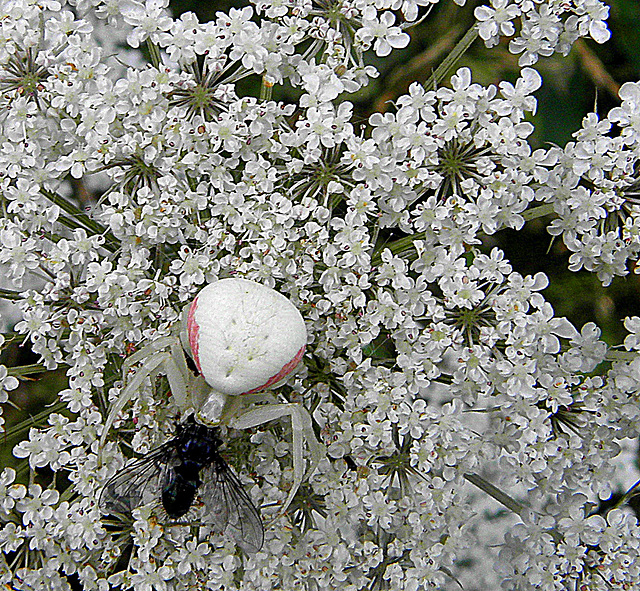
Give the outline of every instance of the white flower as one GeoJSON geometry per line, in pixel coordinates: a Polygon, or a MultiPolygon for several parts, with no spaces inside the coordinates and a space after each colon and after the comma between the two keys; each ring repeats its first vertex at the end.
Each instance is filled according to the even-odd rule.
{"type": "MultiPolygon", "coordinates": [[[[637,164],[640,141],[640,86],[634,81],[621,86],[619,108],[587,116],[565,147],[531,148],[541,76],[528,66],[511,82],[480,85],[466,67],[429,89],[417,84],[362,122],[352,95],[378,74],[379,60],[408,44],[407,25],[428,12],[430,0],[344,0],[332,7],[323,2],[264,0],[201,24],[192,13],[173,20],[164,0],[78,0],[70,3],[6,1],[0,29],[0,186],[6,202],[0,225],[0,264],[22,315],[15,327],[47,368],[63,367],[68,380],[47,419],[15,443],[14,454],[39,483],[26,488],[9,468],[0,475],[0,543],[13,564],[0,572],[0,583],[20,589],[67,588],[66,573],[75,573],[86,590],[228,588],[296,587],[312,579],[322,589],[362,589],[379,580],[394,588],[447,587],[454,576],[466,588],[550,588],[574,583],[636,585],[640,534],[634,515],[615,509],[598,517],[592,504],[616,491],[619,449],[639,436],[640,320],[626,318],[625,350],[607,347],[593,322],[577,330],[554,312],[542,293],[550,282],[541,272],[525,277],[514,271],[506,253],[489,245],[490,235],[508,226],[516,236],[529,216],[552,210],[548,231],[569,249],[570,269],[595,273],[605,282],[628,272],[640,253],[637,164]],[[131,561],[118,574],[120,532],[105,529],[96,505],[102,483],[121,469],[130,448],[143,452],[167,440],[178,417],[164,374],[151,372],[116,419],[103,450],[97,448],[109,405],[133,379],[125,361],[142,344],[171,333],[182,309],[202,285],[223,277],[247,278],[287,294],[306,322],[307,350],[290,382],[253,403],[303,404],[312,414],[310,427],[329,452],[309,473],[285,516],[278,513],[291,485],[291,431],[280,421],[223,434],[224,453],[242,478],[248,470],[266,527],[267,543],[259,553],[245,557],[219,531],[200,538],[192,527],[164,519],[153,506],[140,506],[131,517],[131,561]],[[469,483],[482,478],[527,509],[508,515],[486,491],[469,483]],[[238,81],[254,73],[264,82],[260,99],[238,81]],[[288,103],[267,98],[272,84],[290,87],[288,103]],[[132,48],[148,42],[152,65],[132,48]]],[[[580,36],[606,41],[608,8],[601,0],[579,2],[494,0],[475,9],[479,34],[488,47],[506,36],[522,67],[555,53],[566,54],[580,36]]],[[[21,370],[0,367],[0,400],[7,401],[21,370]]],[[[147,496],[163,488],[151,481],[147,496]]]]}
{"type": "Polygon", "coordinates": [[[514,34],[515,29],[512,21],[516,19],[520,14],[521,10],[519,6],[509,0],[491,0],[491,9],[487,6],[480,6],[475,9],[474,14],[480,23],[478,30],[480,36],[487,44],[490,47],[498,43],[500,35],[510,36],[514,34]]]}
{"type": "Polygon", "coordinates": [[[32,468],[40,468],[52,464],[55,468],[62,446],[62,442],[49,431],[42,432],[32,428],[29,434],[29,440],[23,441],[16,446],[13,451],[14,455],[19,458],[28,458],[32,468]]]}
{"type": "Polygon", "coordinates": [[[395,20],[393,13],[386,11],[378,15],[373,7],[369,6],[364,10],[363,17],[363,26],[356,34],[357,37],[367,48],[373,43],[374,50],[379,57],[383,57],[389,55],[393,49],[398,49],[406,47],[411,38],[398,27],[394,26],[395,20]]]}
{"type": "Polygon", "coordinates": [[[0,531],[0,546],[5,553],[9,553],[18,549],[24,541],[26,537],[23,529],[19,526],[10,522],[5,525],[0,531]]]}
{"type": "Polygon", "coordinates": [[[19,383],[15,376],[8,375],[8,369],[4,365],[0,365],[0,403],[4,403],[8,401],[8,396],[7,392],[14,390],[18,387],[19,383]]]}
{"type": "Polygon", "coordinates": [[[168,4],[168,0],[151,0],[137,1],[131,0],[126,5],[122,12],[125,22],[134,27],[127,37],[127,42],[133,47],[137,47],[151,35],[158,32],[168,30],[171,25],[171,18],[167,15],[166,10],[168,4]]]}
{"type": "Polygon", "coordinates": [[[396,505],[395,501],[391,501],[386,497],[382,491],[376,491],[372,494],[365,495],[362,500],[366,508],[369,525],[375,525],[379,524],[381,528],[388,528],[391,524],[396,505]]]}
{"type": "Polygon", "coordinates": [[[47,489],[43,490],[41,486],[37,484],[33,484],[28,487],[28,492],[26,497],[19,499],[16,503],[16,510],[22,514],[22,522],[26,526],[41,524],[51,519],[54,513],[53,506],[58,502],[59,494],[57,490],[47,489]]]}
{"type": "Polygon", "coordinates": [[[192,570],[192,568],[203,569],[206,561],[211,550],[211,545],[204,543],[198,543],[194,540],[189,540],[186,544],[184,549],[181,553],[182,555],[177,568],[178,573],[184,575],[192,570]]]}
{"type": "Polygon", "coordinates": [[[536,99],[530,95],[534,92],[539,89],[542,84],[542,79],[538,72],[532,68],[527,67],[522,69],[521,76],[516,82],[515,87],[510,83],[505,81],[500,83],[500,90],[502,95],[509,104],[510,107],[519,111],[529,111],[533,116],[536,111],[536,99]]]}
{"type": "Polygon", "coordinates": [[[627,350],[640,349],[640,317],[635,316],[625,318],[624,323],[625,328],[631,333],[625,337],[624,345],[627,350]]]}

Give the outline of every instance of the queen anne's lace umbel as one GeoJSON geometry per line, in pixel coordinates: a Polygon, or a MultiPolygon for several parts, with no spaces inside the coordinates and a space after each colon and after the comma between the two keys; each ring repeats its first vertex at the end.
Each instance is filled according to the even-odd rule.
{"type": "MultiPolygon", "coordinates": [[[[479,238],[505,228],[520,229],[535,206],[557,213],[549,228],[573,253],[570,266],[596,272],[605,284],[626,270],[639,251],[640,86],[631,82],[621,88],[622,105],[601,118],[590,115],[567,147],[533,151],[528,143],[541,77],[530,65],[553,52],[566,53],[579,36],[605,41],[608,8],[598,0],[493,1],[476,9],[479,35],[490,46],[506,35],[523,68],[517,82],[485,87],[473,82],[469,69],[459,69],[446,86],[435,89],[413,84],[388,112],[372,114],[366,133],[355,124],[349,96],[378,74],[362,57],[369,50],[382,57],[409,44],[408,27],[433,1],[261,1],[200,24],[191,13],[172,19],[163,0],[6,1],[0,1],[0,179],[4,215],[0,221],[0,263],[21,312],[14,330],[27,338],[45,369],[65,368],[70,383],[58,396],[66,412],[52,412],[45,426],[34,427],[12,452],[35,472],[51,469],[58,474],[52,485],[20,484],[12,468],[0,473],[0,583],[19,589],[69,589],[69,575],[85,589],[372,589],[477,589],[630,589],[640,580],[640,532],[635,517],[621,508],[602,515],[593,510],[620,483],[616,459],[628,438],[637,438],[640,415],[640,319],[627,318],[625,351],[610,351],[592,323],[578,330],[555,313],[541,293],[549,280],[516,274],[500,249],[482,252],[479,238]],[[225,537],[159,521],[152,507],[139,507],[125,533],[106,528],[95,503],[102,485],[124,465],[123,445],[109,441],[99,465],[97,444],[110,403],[122,392],[122,359],[171,330],[182,309],[205,284],[229,276],[245,277],[283,292],[303,314],[310,337],[300,371],[276,396],[306,405],[328,455],[300,489],[286,515],[277,514],[291,484],[290,435],[276,423],[249,434],[228,433],[228,456],[267,523],[263,550],[246,557],[225,537]],[[300,92],[297,106],[238,94],[235,82],[248,75],[262,76],[263,91],[285,82],[300,92]],[[490,481],[512,501],[509,513],[473,484],[490,481]],[[86,190],[100,197],[85,210],[76,203],[86,190]]],[[[146,384],[115,425],[139,454],[168,439],[177,410],[162,381],[146,384]]],[[[6,402],[18,382],[10,370],[0,366],[0,402],[6,402]]]]}

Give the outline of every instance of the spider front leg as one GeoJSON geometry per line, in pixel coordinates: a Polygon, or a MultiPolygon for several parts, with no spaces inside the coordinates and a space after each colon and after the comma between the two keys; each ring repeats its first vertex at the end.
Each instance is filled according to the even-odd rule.
{"type": "Polygon", "coordinates": [[[202,375],[195,375],[189,368],[186,361],[185,351],[180,341],[175,339],[170,348],[170,357],[165,366],[165,372],[174,401],[175,405],[184,413],[191,411],[196,411],[201,408],[211,391],[211,387],[206,383],[202,375]]]}
{"type": "Polygon", "coordinates": [[[281,510],[281,514],[285,512],[292,501],[301,484],[305,474],[305,462],[303,456],[304,442],[308,446],[310,453],[308,474],[310,474],[325,454],[324,448],[317,440],[312,425],[312,420],[308,411],[300,403],[278,403],[261,405],[238,416],[227,418],[223,416],[222,418],[227,425],[236,429],[245,429],[252,428],[282,417],[290,417],[292,429],[292,449],[293,483],[288,496],[281,510]]]}
{"type": "Polygon", "coordinates": [[[191,392],[199,390],[187,366],[180,340],[173,336],[169,336],[158,339],[127,358],[122,367],[125,386],[117,400],[111,407],[105,422],[99,445],[100,456],[110,430],[117,416],[138,392],[146,379],[152,379],[157,375],[162,373],[166,374],[170,388],[176,403],[183,411],[192,406],[191,392]],[[132,367],[141,361],[140,365],[129,381],[129,374],[132,367]]]}

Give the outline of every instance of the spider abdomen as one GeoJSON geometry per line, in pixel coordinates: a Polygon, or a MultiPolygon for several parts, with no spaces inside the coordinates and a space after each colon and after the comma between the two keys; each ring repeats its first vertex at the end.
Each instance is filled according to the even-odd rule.
{"type": "Polygon", "coordinates": [[[216,391],[226,395],[236,395],[260,391],[281,381],[295,368],[303,356],[307,339],[305,323],[299,311],[285,296],[274,290],[255,282],[238,278],[228,278],[212,283],[201,290],[188,309],[186,322],[188,343],[195,363],[208,385],[216,391]]]}

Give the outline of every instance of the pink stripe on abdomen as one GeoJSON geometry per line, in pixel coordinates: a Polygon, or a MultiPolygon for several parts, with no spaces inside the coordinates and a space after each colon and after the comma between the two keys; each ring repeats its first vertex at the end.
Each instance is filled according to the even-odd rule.
{"type": "Polygon", "coordinates": [[[189,309],[187,320],[187,326],[188,338],[192,356],[198,370],[202,375],[202,371],[199,359],[199,347],[198,343],[199,339],[199,327],[195,319],[195,313],[197,306],[198,296],[196,296],[189,309]]]}
{"type": "Polygon", "coordinates": [[[278,382],[290,373],[298,364],[303,357],[306,345],[303,345],[293,358],[289,362],[284,365],[278,373],[271,377],[262,385],[243,393],[244,394],[251,394],[259,392],[278,382]]]}

